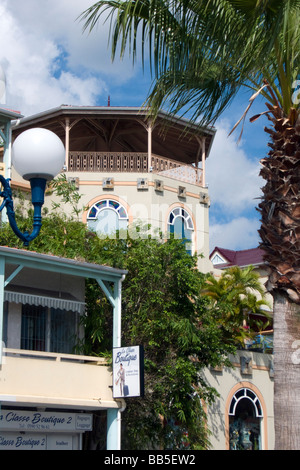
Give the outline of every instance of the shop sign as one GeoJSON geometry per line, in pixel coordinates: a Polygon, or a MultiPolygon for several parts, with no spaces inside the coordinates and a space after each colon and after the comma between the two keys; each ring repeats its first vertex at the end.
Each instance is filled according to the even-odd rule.
{"type": "Polygon", "coordinates": [[[73,450],[73,442],[72,435],[64,434],[56,434],[52,433],[47,435],[48,434],[32,433],[24,433],[8,432],[4,433],[0,432],[0,450],[73,450]]]}
{"type": "Polygon", "coordinates": [[[0,410],[0,432],[4,430],[24,431],[65,432],[83,432],[92,430],[92,414],[81,414],[52,412],[40,412],[16,410],[0,410]]]}
{"type": "Polygon", "coordinates": [[[0,432],[0,450],[46,450],[46,445],[47,441],[46,439],[46,435],[34,434],[26,434],[10,433],[4,434],[0,432]]]}
{"type": "Polygon", "coordinates": [[[144,361],[143,346],[132,346],[130,347],[113,348],[113,398],[123,398],[144,396],[144,361]]]}

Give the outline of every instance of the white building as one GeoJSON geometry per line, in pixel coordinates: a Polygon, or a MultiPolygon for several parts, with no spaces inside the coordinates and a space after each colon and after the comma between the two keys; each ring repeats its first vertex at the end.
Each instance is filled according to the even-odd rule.
{"type": "MultiPolygon", "coordinates": [[[[167,117],[166,113],[160,112],[154,124],[146,109],[134,108],[61,106],[40,114],[20,119],[13,128],[13,138],[26,129],[34,127],[44,127],[56,133],[65,145],[66,153],[64,172],[67,178],[75,182],[81,195],[82,206],[88,207],[81,219],[100,234],[115,233],[115,229],[122,229],[133,226],[134,222],[140,221],[151,224],[154,232],[158,228],[166,237],[171,231],[186,240],[188,250],[203,254],[204,258],[199,261],[199,268],[204,271],[212,269],[209,261],[208,224],[209,197],[206,181],[205,163],[209,155],[215,133],[214,128],[200,128],[183,119],[167,117]]],[[[29,191],[29,184],[13,172],[12,187],[29,191]]],[[[45,199],[45,205],[50,205],[53,195],[45,199]]]]}
{"type": "MultiPolygon", "coordinates": [[[[183,119],[171,118],[161,112],[154,124],[146,109],[130,108],[61,106],[36,115],[16,120],[12,129],[13,139],[24,130],[34,127],[44,127],[55,132],[65,145],[66,152],[64,174],[75,183],[80,194],[82,205],[87,207],[81,219],[100,235],[109,235],[117,229],[127,229],[138,221],[149,223],[166,237],[173,232],[185,241],[187,250],[205,255],[199,261],[199,269],[204,272],[216,271],[229,263],[222,251],[216,251],[211,261],[209,255],[209,197],[205,164],[212,146],[215,129],[200,128],[183,119]],[[213,263],[223,260],[223,265],[213,263]]],[[[112,383],[111,372],[102,361],[55,351],[53,338],[58,336],[58,323],[53,322],[53,309],[62,309],[60,301],[73,313],[65,315],[64,320],[74,328],[83,307],[82,273],[83,266],[72,261],[52,258],[53,269],[50,275],[45,268],[50,259],[46,256],[0,248],[0,254],[8,270],[2,279],[4,306],[2,328],[4,335],[3,365],[0,371],[0,398],[2,423],[9,412],[9,419],[15,414],[16,419],[0,430],[5,442],[13,442],[24,431],[30,443],[31,436],[45,438],[39,427],[21,428],[20,423],[34,419],[34,413],[40,413],[48,425],[46,439],[48,446],[80,448],[84,431],[88,428],[90,416],[97,410],[105,410],[108,419],[107,438],[108,448],[120,448],[118,414],[124,405],[122,401],[112,399],[111,387],[112,383]],[[41,316],[46,316],[44,336],[34,340],[31,333],[22,338],[22,324],[39,321],[41,316]],[[60,412],[78,422],[79,429],[64,427],[57,433],[49,421],[62,418],[60,412]],[[42,271],[42,275],[30,273],[32,269],[42,271]],[[54,323],[52,331],[49,320],[54,323]],[[69,280],[74,275],[77,280],[69,280]]],[[[274,445],[273,406],[273,378],[272,355],[244,349],[232,357],[233,369],[205,370],[207,381],[219,391],[220,397],[213,407],[207,407],[208,425],[212,433],[211,440],[213,448],[222,450],[237,447],[236,430],[239,438],[244,435],[246,448],[272,449],[274,445]]],[[[99,266],[90,265],[85,268],[96,278],[105,292],[107,269],[115,283],[120,283],[124,273],[99,266]]],[[[9,153],[6,153],[6,169],[12,172],[12,187],[30,192],[29,184],[10,169],[9,153]]],[[[115,318],[114,344],[119,343],[120,321],[115,318]]],[[[110,297],[115,316],[120,314],[118,298],[110,297]]],[[[46,195],[45,205],[51,207],[52,195],[46,195]]],[[[264,272],[262,264],[256,266],[264,272]]]]}
{"type": "MultiPolygon", "coordinates": [[[[213,448],[218,450],[231,449],[273,450],[275,441],[274,428],[274,411],[273,407],[274,385],[273,352],[273,327],[271,323],[263,333],[257,336],[257,341],[242,350],[238,350],[235,356],[230,357],[233,368],[207,369],[205,376],[209,384],[217,389],[220,394],[219,398],[213,406],[207,409],[208,421],[208,426],[213,432],[211,438],[213,448]]],[[[219,276],[223,270],[232,266],[247,267],[251,265],[258,274],[263,286],[267,279],[267,272],[263,257],[263,250],[256,248],[236,251],[215,247],[210,255],[214,268],[214,275],[219,276]]],[[[271,296],[267,296],[268,302],[272,305],[271,296]]]]}

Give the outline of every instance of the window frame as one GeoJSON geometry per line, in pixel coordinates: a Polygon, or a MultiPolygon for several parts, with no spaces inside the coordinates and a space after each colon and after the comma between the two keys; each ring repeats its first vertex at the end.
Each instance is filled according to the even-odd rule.
{"type": "Polygon", "coordinates": [[[108,237],[112,235],[114,236],[116,230],[125,230],[125,227],[120,227],[113,231],[109,232],[102,231],[98,233],[92,226],[91,228],[90,222],[96,222],[96,221],[100,222],[100,216],[102,212],[109,211],[113,211],[117,216],[120,223],[126,221],[126,229],[128,228],[129,218],[127,210],[122,203],[112,198],[105,198],[107,199],[102,199],[94,203],[89,209],[87,213],[87,225],[91,230],[96,231],[98,235],[108,237]]]}
{"type": "Polygon", "coordinates": [[[25,350],[31,350],[36,351],[66,354],[72,354],[72,350],[76,347],[76,343],[75,339],[79,337],[80,323],[80,313],[72,310],[64,310],[52,307],[38,305],[22,304],[21,316],[20,349],[25,350]],[[55,331],[55,321],[54,314],[63,315],[73,315],[73,319],[74,341],[71,340],[71,336],[65,343],[66,348],[53,347],[53,344],[58,344],[58,341],[52,336],[55,331]],[[25,322],[29,320],[30,322],[30,316],[33,320],[33,327],[35,328],[36,319],[38,321],[42,320],[44,322],[39,327],[38,334],[33,335],[32,337],[24,335],[25,322]],[[42,343],[42,347],[35,347],[38,342],[42,343]],[[34,347],[28,347],[31,341],[34,347]],[[42,333],[39,338],[39,333],[42,333]]]}
{"type": "MultiPolygon", "coordinates": [[[[168,230],[168,234],[175,234],[175,222],[179,217],[182,221],[183,232],[191,236],[189,238],[180,236],[184,241],[185,246],[190,245],[190,249],[186,249],[188,253],[192,254],[194,250],[194,237],[195,229],[193,220],[190,214],[185,208],[180,206],[175,206],[170,212],[168,218],[167,224],[168,230]],[[172,232],[171,227],[174,227],[172,232]]],[[[182,229],[181,232],[182,235],[182,229]]]]}
{"type": "Polygon", "coordinates": [[[263,409],[260,401],[256,393],[252,390],[246,387],[240,387],[242,388],[238,389],[232,397],[230,402],[228,414],[230,416],[235,416],[236,408],[239,402],[243,399],[247,399],[251,401],[254,407],[256,418],[263,418],[263,409]]]}

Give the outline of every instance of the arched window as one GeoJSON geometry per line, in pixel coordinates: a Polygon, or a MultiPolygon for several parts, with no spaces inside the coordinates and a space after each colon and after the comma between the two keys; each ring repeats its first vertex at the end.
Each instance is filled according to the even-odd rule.
{"type": "Polygon", "coordinates": [[[87,221],[89,229],[96,232],[98,236],[102,238],[107,237],[115,237],[117,231],[127,230],[128,220],[128,215],[126,210],[123,205],[116,201],[111,199],[106,200],[102,200],[94,204],[90,209],[87,215],[87,221]]]}
{"type": "Polygon", "coordinates": [[[262,408],[260,401],[256,394],[251,390],[247,388],[241,388],[236,392],[232,398],[229,409],[229,418],[230,450],[261,450],[261,421],[263,417],[262,408]]]}
{"type": "Polygon", "coordinates": [[[181,207],[177,207],[170,212],[168,220],[168,230],[170,234],[173,234],[176,239],[182,239],[188,253],[192,254],[192,238],[194,230],[194,225],[191,217],[187,211],[181,207]]]}

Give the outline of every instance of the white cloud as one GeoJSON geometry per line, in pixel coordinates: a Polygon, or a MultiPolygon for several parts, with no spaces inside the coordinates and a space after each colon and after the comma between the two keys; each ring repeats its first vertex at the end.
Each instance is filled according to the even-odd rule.
{"type": "Polygon", "coordinates": [[[258,160],[251,160],[241,146],[237,146],[237,135],[228,137],[230,130],[229,124],[225,121],[221,121],[218,126],[211,153],[207,161],[207,178],[212,205],[216,204],[224,211],[232,216],[237,215],[246,210],[255,206],[257,202],[255,199],[261,196],[261,191],[262,181],[259,175],[259,164],[258,160]]]}
{"type": "Polygon", "coordinates": [[[42,0],[25,0],[0,0],[0,42],[6,46],[1,48],[0,59],[7,76],[7,104],[25,115],[31,114],[64,104],[79,105],[95,105],[102,95],[105,102],[109,93],[109,86],[115,81],[121,83],[129,79],[133,74],[132,64],[127,61],[111,63],[110,53],[107,46],[109,25],[102,26],[102,21],[91,35],[82,32],[83,23],[76,19],[84,10],[93,4],[95,0],[42,0]],[[62,65],[62,74],[57,73],[57,64],[62,65]]]}
{"type": "MultiPolygon", "coordinates": [[[[249,156],[246,151],[251,152],[246,140],[237,146],[238,134],[228,137],[231,127],[229,121],[221,120],[218,125],[216,134],[211,153],[207,161],[207,177],[211,201],[210,214],[210,250],[217,246],[234,250],[252,248],[258,246],[259,240],[258,230],[260,226],[259,215],[255,216],[255,209],[258,205],[262,187],[264,183],[259,174],[259,158],[255,156],[249,156]]],[[[245,138],[250,139],[249,133],[245,138]]]]}
{"type": "MultiPolygon", "coordinates": [[[[142,105],[148,91],[149,81],[147,76],[141,79],[139,63],[133,69],[131,57],[121,61],[117,58],[112,65],[108,43],[109,21],[104,25],[102,19],[95,30],[90,34],[82,32],[83,23],[78,20],[79,15],[96,1],[94,0],[0,0],[0,39],[2,46],[0,53],[0,62],[3,66],[7,76],[6,104],[25,115],[33,114],[64,104],[90,106],[107,102],[107,96],[112,94],[112,105],[142,105]]],[[[228,138],[229,124],[224,120],[219,122],[211,154],[207,161],[207,178],[211,200],[211,240],[221,231],[223,247],[228,244],[232,247],[241,242],[237,239],[242,237],[244,245],[254,243],[253,228],[257,221],[247,213],[257,205],[255,198],[261,195],[260,187],[262,183],[258,175],[259,170],[258,157],[254,161],[248,156],[244,146],[236,146],[236,136],[228,138]]]]}
{"type": "Polygon", "coordinates": [[[216,245],[222,248],[237,250],[253,248],[258,247],[259,239],[258,230],[260,226],[259,220],[257,219],[242,217],[237,218],[233,219],[226,223],[215,223],[210,226],[210,251],[212,251],[216,245]]]}
{"type": "Polygon", "coordinates": [[[65,48],[68,53],[68,63],[71,68],[84,67],[95,72],[99,72],[116,75],[120,78],[120,72],[122,68],[122,76],[130,77],[133,73],[131,67],[126,67],[117,61],[112,66],[110,51],[108,47],[109,22],[104,22],[106,14],[100,18],[98,25],[90,35],[88,31],[83,32],[84,21],[80,20],[80,15],[87,9],[94,4],[96,0],[57,0],[26,0],[26,3],[19,0],[9,0],[8,7],[14,17],[22,26],[23,31],[27,34],[33,31],[36,37],[42,37],[54,40],[65,48]]]}

